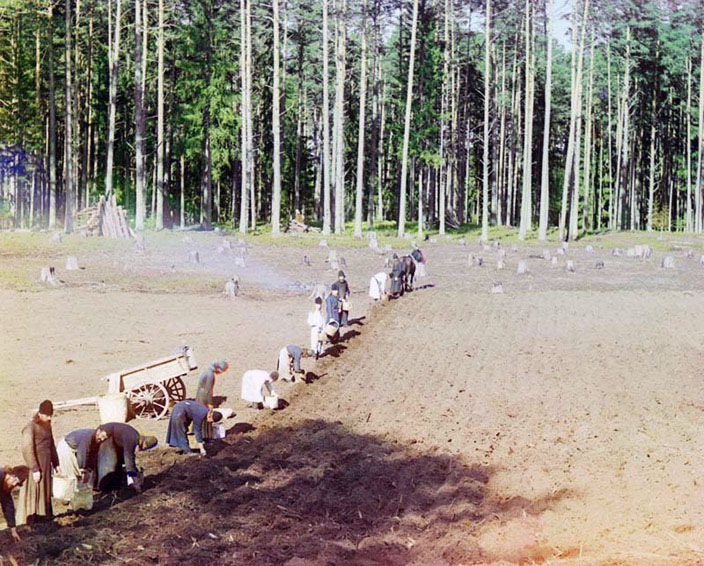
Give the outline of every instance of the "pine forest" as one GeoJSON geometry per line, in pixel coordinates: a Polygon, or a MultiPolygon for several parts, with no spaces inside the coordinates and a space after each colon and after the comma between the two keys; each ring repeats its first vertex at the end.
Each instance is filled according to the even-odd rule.
{"type": "Polygon", "coordinates": [[[77,214],[106,196],[125,208],[134,230],[221,226],[244,234],[260,228],[281,234],[297,212],[324,233],[353,232],[355,237],[383,222],[391,222],[399,236],[479,228],[485,241],[491,226],[513,227],[520,238],[573,240],[585,234],[609,230],[704,231],[703,181],[704,103],[704,40],[701,4],[691,0],[143,0],[0,0],[0,228],[75,231],[77,214]]]}

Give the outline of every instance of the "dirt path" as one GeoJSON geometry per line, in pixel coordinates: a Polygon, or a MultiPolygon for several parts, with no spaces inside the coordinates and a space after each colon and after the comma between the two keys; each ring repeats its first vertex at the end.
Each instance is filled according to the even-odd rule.
{"type": "MultiPolygon", "coordinates": [[[[704,400],[699,371],[703,359],[704,268],[683,249],[661,252],[645,262],[611,254],[611,248],[574,247],[555,266],[540,258],[542,248],[507,251],[504,271],[496,271],[498,249],[452,243],[425,245],[431,275],[418,283],[426,287],[386,306],[370,305],[365,296],[368,277],[382,267],[382,258],[366,248],[344,250],[357,318],[337,351],[306,367],[314,380],[307,386],[281,386],[290,407],[274,414],[255,414],[238,400],[240,373],[254,367],[273,368],[278,347],[291,342],[307,343],[308,284],[335,279],[324,248],[252,247],[246,269],[216,251],[217,237],[205,235],[196,243],[204,253],[202,267],[176,266],[190,277],[205,277],[209,293],[168,289],[151,293],[120,281],[113,257],[99,265],[108,288],[88,286],[89,272],[62,288],[25,293],[0,289],[0,306],[4,315],[0,375],[6,400],[0,423],[10,433],[0,439],[2,462],[17,461],[17,433],[34,406],[45,396],[57,399],[103,392],[98,377],[119,368],[164,355],[184,341],[193,346],[201,363],[226,358],[234,368],[219,381],[217,391],[238,413],[227,439],[208,460],[180,461],[166,449],[142,455],[151,479],[146,494],[103,505],[87,517],[65,516],[62,527],[52,527],[13,551],[25,557],[76,563],[90,556],[106,564],[120,561],[255,564],[467,564],[474,563],[693,564],[704,559],[704,498],[702,493],[704,400]],[[230,302],[219,297],[220,280],[235,269],[243,276],[243,296],[230,302]],[[674,270],[659,267],[665,252],[676,257],[674,270]],[[483,257],[483,267],[468,266],[469,254],[483,257]],[[516,274],[517,261],[527,261],[529,274],[516,274]],[[576,273],[564,270],[566,259],[574,261],[576,273]],[[489,293],[500,279],[504,293],[489,293]],[[310,257],[311,268],[301,263],[303,253],[310,257]],[[594,269],[601,257],[605,269],[594,269]]],[[[152,257],[131,260],[136,275],[162,282],[172,276],[170,266],[184,255],[182,242],[171,242],[152,257]]],[[[56,415],[55,434],[95,424],[96,410],[84,408],[56,415]]],[[[136,427],[164,438],[165,422],[138,421],[136,427]]]]}

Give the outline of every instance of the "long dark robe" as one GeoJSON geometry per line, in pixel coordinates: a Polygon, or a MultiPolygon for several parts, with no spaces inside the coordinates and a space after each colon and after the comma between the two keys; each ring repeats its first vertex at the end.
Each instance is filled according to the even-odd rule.
{"type": "Polygon", "coordinates": [[[172,408],[167,432],[166,441],[169,445],[187,452],[191,451],[189,440],[187,436],[187,431],[190,424],[193,423],[193,430],[196,441],[202,443],[204,438],[203,435],[203,425],[207,420],[209,408],[196,401],[186,400],[178,403],[172,408]]]}
{"type": "Polygon", "coordinates": [[[17,513],[17,523],[21,525],[39,516],[51,517],[53,513],[52,502],[52,468],[58,467],[59,463],[50,423],[42,423],[37,415],[31,421],[22,431],[22,451],[23,457],[30,470],[30,475],[21,488],[17,513]],[[33,480],[32,473],[37,471],[41,472],[41,478],[38,483],[33,480]]]}
{"type": "Polygon", "coordinates": [[[118,488],[126,483],[126,475],[137,476],[138,472],[136,464],[135,453],[138,448],[140,433],[131,426],[123,423],[107,423],[99,426],[108,434],[108,439],[99,445],[97,461],[97,485],[100,490],[109,490],[118,488]]]}

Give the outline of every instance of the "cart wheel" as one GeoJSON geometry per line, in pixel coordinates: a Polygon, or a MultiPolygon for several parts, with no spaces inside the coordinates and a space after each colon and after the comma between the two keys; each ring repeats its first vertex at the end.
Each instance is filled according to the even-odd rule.
{"type": "Polygon", "coordinates": [[[136,417],[141,418],[154,418],[158,419],[164,416],[168,410],[169,402],[169,396],[167,390],[160,383],[146,383],[128,392],[128,397],[131,403],[136,417]]]}
{"type": "Polygon", "coordinates": [[[163,385],[167,392],[171,403],[174,403],[186,399],[186,387],[184,381],[179,377],[174,377],[176,378],[171,378],[163,382],[163,385]]]}

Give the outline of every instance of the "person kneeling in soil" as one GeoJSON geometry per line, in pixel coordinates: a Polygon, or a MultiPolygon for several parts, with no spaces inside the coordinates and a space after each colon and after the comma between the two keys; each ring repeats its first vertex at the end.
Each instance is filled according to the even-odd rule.
{"type": "Polygon", "coordinates": [[[166,441],[170,446],[179,449],[181,453],[189,454],[192,452],[187,434],[189,426],[193,424],[193,431],[199,451],[202,456],[207,455],[204,444],[203,428],[210,423],[216,423],[222,420],[222,414],[218,411],[213,410],[196,401],[190,400],[179,401],[172,409],[167,432],[166,441]]]}
{"type": "Polygon", "coordinates": [[[144,451],[154,448],[159,442],[155,436],[146,436],[141,434],[129,424],[113,422],[100,425],[98,429],[104,432],[108,438],[100,444],[98,451],[97,466],[98,475],[97,482],[98,488],[102,490],[115,489],[125,484],[126,475],[126,486],[132,486],[138,493],[142,491],[141,477],[136,465],[135,454],[137,450],[144,451]]]}
{"type": "Polygon", "coordinates": [[[19,466],[15,467],[5,466],[0,468],[0,503],[7,526],[10,528],[11,534],[14,541],[22,540],[17,531],[15,516],[16,512],[12,496],[12,491],[23,484],[26,480],[29,474],[29,468],[26,466],[19,466]]]}
{"type": "Polygon", "coordinates": [[[241,395],[242,399],[251,403],[253,408],[261,409],[265,400],[265,396],[272,397],[276,395],[272,384],[278,380],[279,376],[277,371],[268,372],[264,370],[249,370],[242,376],[242,386],[241,395]]]}
{"type": "Polygon", "coordinates": [[[60,472],[65,476],[81,479],[85,470],[95,472],[100,444],[108,438],[108,433],[99,427],[95,429],[78,429],[71,432],[57,442],[57,449],[60,472]]]}
{"type": "Polygon", "coordinates": [[[288,345],[280,350],[277,365],[277,369],[281,378],[285,381],[296,381],[294,382],[304,381],[304,373],[301,367],[301,359],[310,357],[314,355],[313,351],[308,349],[303,349],[296,345],[288,345]]]}

